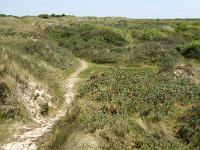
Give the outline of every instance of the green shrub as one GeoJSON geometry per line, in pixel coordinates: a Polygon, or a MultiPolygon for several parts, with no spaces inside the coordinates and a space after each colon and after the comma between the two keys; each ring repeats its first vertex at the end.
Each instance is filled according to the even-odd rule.
{"type": "Polygon", "coordinates": [[[4,36],[13,36],[17,34],[16,30],[13,28],[8,28],[4,29],[0,29],[0,34],[4,36]]]}
{"type": "Polygon", "coordinates": [[[193,42],[192,42],[188,44],[178,46],[177,49],[184,57],[189,58],[194,58],[199,59],[200,57],[200,41],[195,41],[193,42]]]}
{"type": "Polygon", "coordinates": [[[42,14],[38,16],[39,18],[48,19],[50,18],[48,14],[42,14]]]}
{"type": "Polygon", "coordinates": [[[179,22],[176,30],[180,31],[184,31],[188,30],[188,26],[187,23],[183,22],[179,22]]]}
{"type": "Polygon", "coordinates": [[[158,150],[162,149],[167,150],[181,150],[182,148],[181,144],[179,142],[176,138],[162,138],[156,135],[147,134],[142,136],[144,137],[136,141],[135,146],[134,144],[134,148],[144,150],[158,150]]]}
{"type": "Polygon", "coordinates": [[[175,68],[175,67],[179,61],[181,59],[179,54],[177,54],[177,52],[173,50],[169,51],[167,51],[169,52],[165,54],[159,65],[159,73],[173,73],[175,68]]]}
{"type": "Polygon", "coordinates": [[[158,31],[160,30],[152,29],[146,29],[142,30],[133,30],[132,33],[133,38],[135,38],[142,41],[152,41],[158,38],[165,37],[166,35],[165,33],[158,31]]]}
{"type": "Polygon", "coordinates": [[[129,44],[131,42],[130,37],[127,36],[129,36],[128,33],[124,33],[121,31],[117,29],[109,27],[98,27],[97,29],[99,30],[99,34],[104,42],[110,44],[112,44],[116,46],[123,46],[129,44]]]}
{"type": "Polygon", "coordinates": [[[120,56],[113,52],[109,52],[105,50],[103,50],[101,51],[96,54],[95,53],[91,56],[92,58],[91,57],[92,62],[97,63],[101,63],[99,64],[104,63],[116,63],[120,60],[120,56]]]}
{"type": "Polygon", "coordinates": [[[179,120],[182,124],[180,129],[177,133],[177,137],[181,139],[187,144],[190,149],[200,149],[199,138],[200,140],[200,106],[198,105],[189,110],[185,116],[179,118],[179,120]]]}
{"type": "Polygon", "coordinates": [[[6,17],[8,15],[3,14],[0,14],[0,17],[6,17]]]}
{"type": "Polygon", "coordinates": [[[119,30],[118,29],[100,25],[82,24],[84,25],[78,25],[65,27],[61,26],[56,26],[47,28],[46,31],[51,38],[55,39],[58,43],[58,45],[63,47],[73,52],[76,56],[84,58],[96,63],[116,63],[121,61],[121,54],[118,54],[120,53],[109,50],[115,47],[120,47],[129,43],[130,41],[129,37],[124,33],[119,30]]]}
{"type": "Polygon", "coordinates": [[[50,16],[56,18],[65,17],[66,15],[65,14],[59,15],[55,14],[51,14],[50,16]]]}
{"type": "Polygon", "coordinates": [[[131,53],[127,53],[129,60],[127,60],[132,62],[149,63],[160,64],[161,61],[162,63],[166,56],[168,56],[172,58],[172,59],[177,58],[175,59],[180,59],[179,53],[177,53],[175,49],[173,50],[170,45],[159,43],[161,42],[157,42],[153,41],[155,42],[147,42],[142,44],[134,45],[133,45],[129,47],[124,51],[128,51],[131,53]]]}
{"type": "Polygon", "coordinates": [[[124,33],[120,30],[116,28],[107,26],[99,25],[85,24],[81,25],[77,24],[77,25],[66,27],[62,26],[58,26],[50,27],[46,29],[47,33],[53,38],[58,38],[61,40],[65,40],[68,38],[72,38],[75,36],[79,36],[86,42],[90,40],[98,40],[108,44],[117,45],[115,46],[120,46],[128,44],[131,40],[127,33],[124,33]]]}

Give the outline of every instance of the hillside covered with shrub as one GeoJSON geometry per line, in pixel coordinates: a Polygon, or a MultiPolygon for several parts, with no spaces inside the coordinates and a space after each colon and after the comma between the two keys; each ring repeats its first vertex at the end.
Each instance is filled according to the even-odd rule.
{"type": "Polygon", "coordinates": [[[36,142],[41,149],[71,149],[82,136],[89,135],[99,142],[98,148],[107,150],[118,149],[181,149],[199,149],[200,129],[199,119],[200,85],[200,20],[196,19],[174,20],[138,20],[123,18],[113,18],[79,17],[53,14],[51,15],[43,14],[36,17],[27,16],[23,17],[0,15],[0,135],[0,144],[4,143],[15,131],[15,124],[20,123],[32,123],[38,112],[30,113],[29,106],[26,102],[35,101],[39,103],[39,116],[50,117],[64,104],[65,82],[68,77],[77,67],[78,63],[77,59],[85,59],[90,67],[80,75],[81,79],[77,86],[77,93],[75,100],[69,108],[68,113],[54,126],[52,130],[36,142]],[[41,91],[45,93],[41,96],[41,91]]]}

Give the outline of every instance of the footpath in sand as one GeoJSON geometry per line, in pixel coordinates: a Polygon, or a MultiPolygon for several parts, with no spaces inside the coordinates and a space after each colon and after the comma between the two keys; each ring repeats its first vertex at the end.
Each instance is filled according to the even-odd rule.
{"type": "Polygon", "coordinates": [[[49,119],[44,119],[39,123],[39,127],[35,128],[25,127],[24,128],[28,129],[28,131],[21,133],[17,133],[14,138],[13,142],[3,145],[2,149],[7,150],[35,150],[37,149],[37,145],[33,142],[35,141],[40,137],[46,133],[46,132],[50,131],[54,124],[62,117],[66,114],[66,107],[74,100],[75,92],[74,88],[76,83],[78,80],[78,76],[82,71],[86,69],[88,65],[87,64],[85,61],[81,60],[80,61],[80,67],[71,75],[66,84],[66,88],[65,103],[62,108],[58,111],[57,115],[49,119]]]}

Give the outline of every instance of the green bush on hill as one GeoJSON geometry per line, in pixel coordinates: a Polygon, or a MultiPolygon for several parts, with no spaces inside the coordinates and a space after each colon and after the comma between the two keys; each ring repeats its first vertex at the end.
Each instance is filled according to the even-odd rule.
{"type": "Polygon", "coordinates": [[[3,14],[0,14],[0,17],[6,17],[8,15],[3,14]]]}
{"type": "Polygon", "coordinates": [[[113,27],[105,26],[101,25],[83,24],[76,24],[78,25],[64,26],[58,26],[50,27],[46,29],[47,33],[49,34],[51,38],[57,38],[60,40],[67,40],[67,38],[71,38],[71,40],[74,36],[78,36],[86,42],[90,40],[98,40],[103,42],[104,43],[105,43],[117,46],[122,46],[128,44],[131,40],[127,33],[124,33],[125,31],[124,32],[113,27]]]}
{"type": "Polygon", "coordinates": [[[120,55],[115,52],[111,52],[110,49],[113,47],[121,46],[126,45],[130,42],[130,37],[128,36],[124,33],[117,29],[105,26],[94,25],[86,24],[82,24],[84,25],[66,26],[56,26],[47,28],[46,31],[51,38],[55,39],[58,43],[58,45],[63,47],[73,52],[76,56],[85,58],[92,61],[96,63],[115,63],[120,61],[120,55]]]}
{"type": "Polygon", "coordinates": [[[65,14],[59,15],[55,14],[51,14],[50,16],[56,18],[65,17],[66,15],[65,14]]]}
{"type": "Polygon", "coordinates": [[[178,46],[177,49],[184,57],[189,58],[194,58],[199,59],[200,57],[200,41],[193,41],[195,42],[191,42],[191,43],[178,46]]]}
{"type": "Polygon", "coordinates": [[[166,34],[158,30],[154,29],[146,29],[144,30],[133,30],[132,33],[133,38],[136,38],[142,41],[152,41],[160,38],[168,36],[166,34]]]}
{"type": "Polygon", "coordinates": [[[50,18],[48,14],[42,14],[37,16],[40,18],[47,19],[49,19],[50,18]]]}

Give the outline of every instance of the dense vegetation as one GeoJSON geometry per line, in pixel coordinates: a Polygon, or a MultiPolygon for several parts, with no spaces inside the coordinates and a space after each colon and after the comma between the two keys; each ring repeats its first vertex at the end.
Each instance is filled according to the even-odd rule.
{"type": "Polygon", "coordinates": [[[60,26],[51,26],[44,31],[49,38],[55,40],[59,46],[66,48],[74,53],[75,56],[83,58],[96,63],[107,64],[105,67],[99,68],[95,66],[92,70],[97,70],[101,69],[102,71],[93,71],[89,70],[86,74],[87,79],[84,85],[79,90],[79,94],[77,100],[74,104],[69,116],[67,116],[57,124],[52,132],[56,132],[56,134],[51,134],[50,141],[46,149],[54,149],[58,147],[61,149],[69,148],[71,136],[82,130],[87,134],[92,134],[101,141],[100,148],[105,149],[196,149],[200,148],[198,142],[199,137],[198,112],[200,96],[199,75],[198,67],[199,61],[199,35],[200,31],[199,24],[199,20],[135,20],[116,18],[90,18],[87,20],[60,26]],[[128,66],[128,68],[115,67],[120,66],[128,66]],[[114,64],[115,68],[109,65],[114,64]],[[89,75],[92,71],[94,75],[89,75]],[[153,67],[148,66],[153,65],[153,67]]]}
{"type": "MultiPolygon", "coordinates": [[[[105,140],[109,142],[108,149],[128,149],[128,147],[132,147],[146,149],[158,149],[162,147],[166,149],[178,148],[177,140],[172,137],[167,137],[166,132],[161,129],[158,131],[151,131],[154,133],[145,133],[143,140],[137,128],[137,124],[135,120],[134,114],[136,114],[148,123],[162,123],[162,120],[169,115],[169,111],[176,110],[175,105],[187,106],[191,104],[199,104],[199,94],[200,86],[190,83],[185,79],[175,79],[170,76],[157,75],[153,73],[148,73],[148,71],[143,72],[141,68],[138,72],[137,68],[131,72],[124,70],[120,71],[114,70],[105,71],[90,79],[88,84],[80,91],[80,96],[87,96],[87,100],[97,103],[91,107],[95,109],[84,109],[85,112],[79,116],[87,123],[89,123],[88,128],[89,132],[95,132],[101,130],[100,135],[105,140]],[[124,144],[132,138],[133,134],[136,134],[132,142],[126,144],[124,144]],[[156,145],[158,138],[160,141],[159,145],[156,145]],[[119,124],[119,128],[114,126],[119,124]],[[133,117],[132,121],[128,120],[133,117]],[[106,125],[108,122],[109,126],[106,125]]],[[[195,127],[193,132],[197,132],[199,127],[195,127]]],[[[190,144],[195,140],[191,140],[190,144]]],[[[199,138],[198,133],[196,138],[199,138]]],[[[191,131],[187,127],[184,127],[191,131]]]]}
{"type": "MultiPolygon", "coordinates": [[[[49,92],[53,95],[53,102],[57,105],[62,105],[64,93],[62,86],[66,76],[76,67],[76,57],[84,59],[91,63],[89,69],[80,76],[84,79],[79,88],[76,100],[65,117],[57,123],[51,133],[47,134],[44,139],[47,138],[46,143],[41,143],[43,149],[63,149],[70,148],[69,144],[73,139],[80,134],[89,134],[96,138],[99,143],[99,148],[104,149],[199,149],[200,130],[199,121],[200,80],[199,76],[200,40],[200,23],[199,19],[189,20],[135,20],[123,18],[114,18],[78,17],[52,14],[52,15],[43,14],[36,17],[16,17],[0,15],[0,57],[0,121],[2,130],[0,133],[5,133],[4,129],[10,120],[13,121],[21,119],[25,121],[29,118],[25,109],[18,96],[16,85],[22,85],[25,89],[29,81],[27,77],[32,76],[37,80],[48,87],[49,92]]],[[[48,115],[52,109],[45,103],[41,105],[41,115],[48,115]]],[[[4,140],[0,138],[0,143],[4,140]]]]}
{"type": "Polygon", "coordinates": [[[92,18],[91,21],[84,21],[73,23],[67,25],[51,26],[45,29],[45,33],[52,39],[56,40],[59,45],[66,48],[74,53],[76,56],[84,58],[96,63],[116,63],[120,64],[125,63],[125,64],[134,63],[157,63],[161,62],[166,55],[170,55],[170,57],[176,57],[180,54],[184,56],[188,55],[188,57],[198,57],[198,42],[193,41],[200,39],[199,34],[200,30],[198,26],[199,22],[195,20],[188,21],[174,20],[137,20],[121,19],[117,19],[113,21],[106,18],[104,19],[92,18]],[[187,52],[189,47],[194,50],[188,50],[191,52],[187,52]],[[177,54],[174,56],[175,52],[177,54]],[[174,50],[177,49],[178,51],[174,50]]]}
{"type": "Polygon", "coordinates": [[[198,41],[193,41],[193,42],[183,45],[177,47],[177,50],[180,51],[180,52],[184,57],[189,58],[194,58],[199,59],[200,57],[200,42],[198,41]]]}
{"type": "MultiPolygon", "coordinates": [[[[86,133],[91,133],[102,139],[102,149],[166,149],[181,149],[184,147],[188,147],[188,149],[198,149],[199,147],[198,141],[199,137],[199,124],[198,107],[196,106],[199,102],[199,96],[200,86],[188,79],[178,77],[175,79],[173,75],[157,74],[158,69],[152,68],[140,68],[112,69],[111,68],[97,72],[91,76],[79,91],[78,102],[75,103],[71,117],[73,116],[73,121],[77,125],[69,125],[76,128],[78,123],[78,128],[84,129],[86,133]],[[195,106],[187,116],[185,112],[189,106],[195,106]],[[188,119],[184,119],[185,116],[188,119]]],[[[65,121],[60,123],[61,132],[56,138],[54,148],[59,144],[60,139],[58,136],[62,135],[65,139],[69,138],[69,135],[63,136],[66,125],[70,122],[72,118],[68,117],[65,121]]]]}

